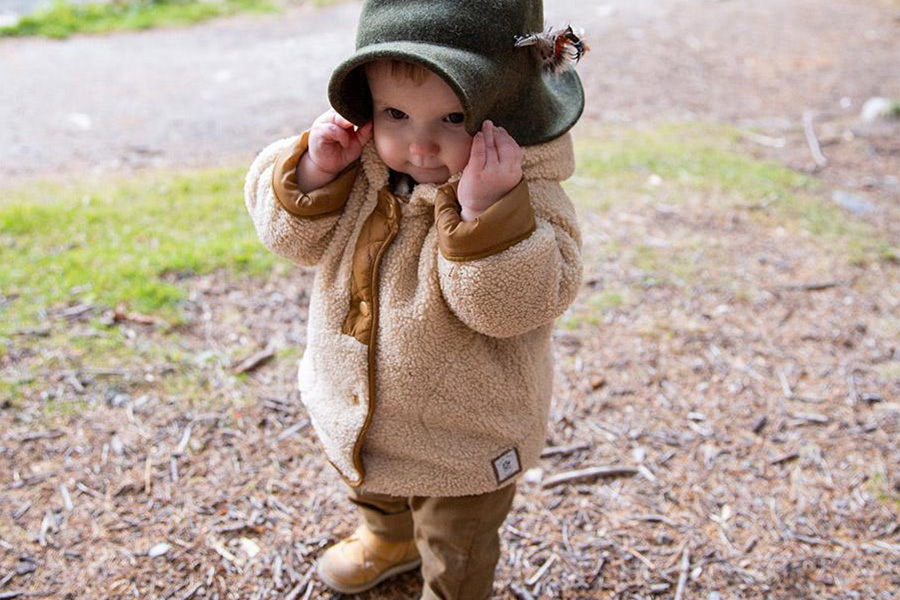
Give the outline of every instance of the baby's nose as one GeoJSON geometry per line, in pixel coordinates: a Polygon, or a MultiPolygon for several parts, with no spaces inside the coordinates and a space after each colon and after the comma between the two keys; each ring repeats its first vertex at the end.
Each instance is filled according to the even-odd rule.
{"type": "Polygon", "coordinates": [[[438,146],[431,139],[419,139],[412,142],[410,146],[410,152],[415,155],[420,156],[431,156],[436,154],[438,150],[438,146]]]}

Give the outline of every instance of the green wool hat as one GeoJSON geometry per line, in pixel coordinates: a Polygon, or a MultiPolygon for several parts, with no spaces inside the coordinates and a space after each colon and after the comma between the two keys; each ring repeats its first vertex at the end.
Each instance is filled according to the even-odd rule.
{"type": "MultiPolygon", "coordinates": [[[[542,0],[365,0],[357,30],[356,52],[337,67],[330,80],[328,92],[330,102],[337,112],[359,127],[372,118],[372,101],[362,65],[379,60],[396,60],[420,64],[441,77],[458,96],[463,107],[467,132],[474,135],[487,119],[505,128],[521,146],[536,145],[556,138],[574,126],[584,109],[584,94],[580,79],[573,68],[552,69],[566,60],[553,61],[554,48],[563,49],[552,34],[544,33],[542,0]]],[[[568,62],[577,62],[582,50],[578,51],[568,62]]]]}

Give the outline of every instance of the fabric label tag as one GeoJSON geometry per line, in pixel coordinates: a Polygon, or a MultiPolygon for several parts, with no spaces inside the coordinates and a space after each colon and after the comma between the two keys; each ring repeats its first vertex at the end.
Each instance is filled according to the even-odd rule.
{"type": "Polygon", "coordinates": [[[502,483],[521,472],[521,467],[518,453],[516,448],[511,448],[493,460],[493,467],[498,485],[502,483]]]}

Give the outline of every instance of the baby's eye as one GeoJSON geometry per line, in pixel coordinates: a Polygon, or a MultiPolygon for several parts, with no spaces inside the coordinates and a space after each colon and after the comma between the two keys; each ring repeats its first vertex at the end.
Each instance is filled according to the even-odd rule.
{"type": "Polygon", "coordinates": [[[398,109],[392,108],[387,108],[387,112],[391,118],[399,120],[404,119],[407,115],[402,111],[398,109]]]}
{"type": "Polygon", "coordinates": [[[448,122],[455,124],[460,124],[464,122],[464,113],[453,113],[449,114],[446,118],[448,122]]]}

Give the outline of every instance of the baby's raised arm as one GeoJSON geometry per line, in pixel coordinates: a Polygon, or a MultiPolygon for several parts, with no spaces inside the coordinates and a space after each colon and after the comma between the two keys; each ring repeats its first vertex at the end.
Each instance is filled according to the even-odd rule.
{"type": "Polygon", "coordinates": [[[245,186],[245,202],[261,241],[273,252],[298,264],[313,266],[320,261],[333,236],[359,171],[359,165],[352,165],[360,156],[362,148],[371,137],[371,123],[355,131],[350,122],[329,111],[318,118],[308,132],[270,144],[255,158],[247,176],[245,186]]]}
{"type": "Polygon", "coordinates": [[[481,213],[499,200],[519,184],[522,178],[523,151],[503,127],[495,127],[491,121],[485,121],[481,130],[473,138],[469,161],[464,170],[458,186],[458,201],[460,205],[462,220],[468,222],[473,220],[481,213]]]}

